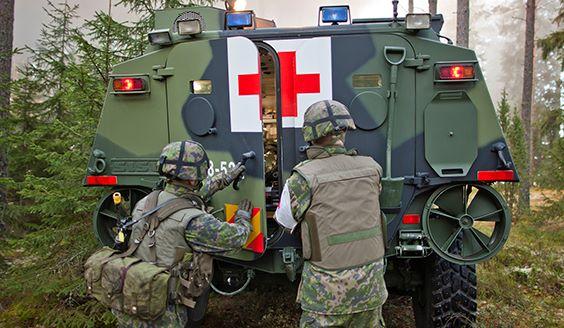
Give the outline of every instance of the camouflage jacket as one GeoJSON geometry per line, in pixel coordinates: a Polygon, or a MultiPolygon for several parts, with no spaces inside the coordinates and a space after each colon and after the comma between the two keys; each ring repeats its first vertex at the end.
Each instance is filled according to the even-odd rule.
{"type": "MultiPolygon", "coordinates": [[[[304,265],[297,301],[300,302],[303,310],[323,314],[350,314],[374,309],[382,305],[387,298],[387,292],[384,280],[384,262],[380,261],[355,268],[335,271],[322,269],[306,261],[304,265]]],[[[290,194],[292,215],[298,223],[303,219],[311,201],[312,194],[307,182],[302,176],[295,172],[285,181],[290,194]]],[[[347,150],[340,146],[318,147],[312,146],[308,151],[308,159],[322,158],[338,154],[355,154],[356,150],[347,150]]]]}
{"type": "Polygon", "coordinates": [[[239,167],[235,167],[234,169],[229,171],[226,173],[222,172],[213,176],[206,178],[203,182],[203,184],[198,193],[201,198],[207,203],[215,193],[225,188],[231,184],[237,175],[241,173],[241,169],[239,167]]]}
{"type": "MultiPolygon", "coordinates": [[[[250,222],[246,220],[236,220],[235,224],[231,224],[224,221],[221,221],[212,215],[202,211],[202,215],[191,220],[187,227],[185,236],[187,242],[195,251],[204,252],[217,252],[234,250],[242,247],[246,241],[248,237],[252,227],[250,222]]],[[[184,187],[174,184],[167,184],[164,190],[177,196],[182,197],[195,194],[194,192],[184,187]]],[[[212,186],[206,190],[200,189],[200,195],[202,195],[202,191],[210,195],[225,187],[221,181],[214,180],[209,186],[212,186]]]]}

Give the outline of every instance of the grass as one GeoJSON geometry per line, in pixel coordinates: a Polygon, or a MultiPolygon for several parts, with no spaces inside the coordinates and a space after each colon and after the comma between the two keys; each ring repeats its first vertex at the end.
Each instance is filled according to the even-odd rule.
{"type": "MultiPolygon", "coordinates": [[[[0,266],[0,327],[111,327],[115,325],[111,314],[84,296],[82,266],[87,256],[97,248],[89,222],[85,221],[65,227],[57,228],[47,228],[28,234],[23,238],[0,241],[0,258],[6,262],[0,266]]],[[[564,279],[564,198],[552,194],[550,202],[544,202],[529,215],[521,217],[512,229],[509,241],[501,252],[488,262],[478,265],[478,327],[564,327],[564,294],[562,290],[564,279]]],[[[212,295],[205,327],[295,327],[299,320],[300,311],[295,302],[295,285],[291,288],[286,285],[261,285],[257,276],[248,291],[231,298],[212,295]]],[[[414,325],[409,297],[391,296],[384,308],[384,316],[388,327],[408,327],[414,325]]]]}
{"type": "Polygon", "coordinates": [[[564,279],[564,204],[562,198],[533,211],[531,215],[523,217],[512,229],[509,240],[502,251],[491,260],[478,266],[478,295],[479,323],[486,327],[564,327],[564,294],[562,290],[564,279]]]}

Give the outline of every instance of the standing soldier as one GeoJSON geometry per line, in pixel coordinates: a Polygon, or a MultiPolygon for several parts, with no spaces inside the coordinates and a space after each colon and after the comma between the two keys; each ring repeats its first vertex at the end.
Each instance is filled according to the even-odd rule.
{"type": "Polygon", "coordinates": [[[210,253],[240,249],[247,239],[251,229],[250,221],[252,206],[248,200],[243,200],[239,205],[234,224],[220,221],[206,211],[204,199],[208,198],[217,191],[226,187],[245,170],[244,166],[238,165],[229,173],[220,175],[215,178],[205,179],[209,166],[208,158],[204,149],[199,143],[191,141],[173,142],[163,149],[159,162],[159,173],[167,178],[164,191],[154,191],[136,204],[132,214],[133,228],[127,251],[98,261],[97,268],[94,254],[86,263],[86,274],[89,290],[94,296],[99,295],[91,286],[97,287],[94,279],[88,277],[100,267],[103,285],[105,276],[112,277],[112,266],[117,266],[119,286],[123,299],[122,303],[111,300],[112,310],[117,317],[121,327],[184,327],[188,321],[198,321],[204,314],[194,309],[205,308],[212,272],[212,259],[210,253]],[[136,286],[152,285],[158,281],[158,273],[165,271],[171,274],[168,282],[161,286],[163,290],[150,289],[138,290],[136,286]],[[166,304],[160,309],[155,304],[166,304]],[[142,269],[140,263],[146,263],[142,269]],[[165,299],[159,302],[159,297],[165,299]],[[118,264],[112,265],[117,260],[118,264]]]}
{"type": "Polygon", "coordinates": [[[381,309],[387,297],[384,279],[384,244],[379,199],[382,168],[370,157],[358,156],[356,150],[347,150],[344,145],[346,131],[356,127],[346,107],[338,101],[319,101],[309,107],[305,113],[303,130],[304,138],[310,145],[307,151],[307,160],[297,165],[284,187],[276,217],[279,224],[291,231],[300,223],[304,262],[301,281],[297,299],[301,304],[303,312],[300,322],[300,327],[380,327],[384,325],[381,309]]]}

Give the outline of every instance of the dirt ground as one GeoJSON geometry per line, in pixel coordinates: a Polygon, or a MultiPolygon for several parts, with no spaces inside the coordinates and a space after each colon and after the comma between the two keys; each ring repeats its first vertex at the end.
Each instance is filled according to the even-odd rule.
{"type": "MultiPolygon", "coordinates": [[[[232,297],[227,297],[214,294],[210,297],[210,302],[203,328],[242,328],[247,327],[294,328],[298,326],[301,312],[299,305],[295,303],[297,285],[279,283],[270,287],[251,285],[247,291],[232,297]]],[[[414,327],[414,322],[411,305],[411,298],[391,295],[384,306],[383,312],[387,327],[396,328],[414,327]]]]}

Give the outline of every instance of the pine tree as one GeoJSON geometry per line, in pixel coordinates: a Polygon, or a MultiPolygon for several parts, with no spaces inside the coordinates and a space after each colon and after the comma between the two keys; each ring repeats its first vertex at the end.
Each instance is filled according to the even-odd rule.
{"type": "Polygon", "coordinates": [[[520,200],[522,203],[523,209],[528,210],[530,206],[531,169],[532,157],[532,127],[531,122],[532,114],[533,92],[533,74],[534,52],[535,21],[536,5],[536,0],[527,0],[526,9],[525,37],[523,79],[523,87],[521,107],[521,117],[523,125],[526,148],[529,158],[527,162],[523,167],[522,172],[522,180],[520,192],[520,200]]]}
{"type": "MultiPolygon", "coordinates": [[[[18,79],[12,83],[13,100],[9,109],[7,123],[12,133],[7,138],[11,170],[8,186],[17,197],[8,207],[9,223],[13,227],[9,243],[0,240],[0,254],[22,254],[26,260],[15,266],[4,268],[0,265],[0,298],[9,302],[1,304],[0,323],[9,322],[10,326],[83,327],[115,327],[115,319],[108,311],[84,296],[82,266],[86,258],[99,246],[95,240],[90,223],[91,214],[103,190],[85,188],[81,185],[111,71],[113,65],[141,54],[146,45],[146,32],[151,26],[135,29],[130,26],[143,26],[147,22],[121,23],[113,20],[110,14],[100,12],[80,26],[76,25],[76,7],[66,3],[56,4],[49,2],[45,9],[51,21],[44,25],[37,47],[26,48],[30,55],[28,64],[18,70],[18,79]]],[[[136,8],[142,17],[152,17],[151,8],[155,5],[181,5],[181,1],[136,1],[149,6],[136,8]]]]}
{"type": "Polygon", "coordinates": [[[437,4],[438,0],[428,0],[429,7],[429,11],[431,14],[432,15],[436,15],[437,13],[437,4]]]}
{"type": "MultiPolygon", "coordinates": [[[[524,146],[523,139],[523,130],[519,116],[514,107],[510,104],[508,93],[504,90],[497,108],[499,122],[505,137],[508,146],[513,156],[513,162],[519,173],[524,162],[523,157],[524,146]]],[[[514,214],[519,214],[520,210],[519,205],[519,183],[499,183],[497,187],[501,192],[505,199],[509,207],[514,214]]],[[[518,215],[514,215],[514,219],[518,217],[518,215]]]]}
{"type": "MultiPolygon", "coordinates": [[[[4,140],[4,136],[7,134],[5,121],[8,116],[7,111],[10,104],[10,90],[9,85],[11,80],[12,62],[13,25],[14,21],[14,0],[0,0],[0,90],[0,139],[4,140]]],[[[8,160],[4,142],[0,142],[0,179],[4,178],[8,176],[8,160]]],[[[0,184],[0,212],[2,212],[7,204],[7,194],[2,182],[0,184]]],[[[0,218],[0,225],[3,223],[0,218]]],[[[0,231],[3,229],[0,226],[0,231]]]]}
{"type": "Polygon", "coordinates": [[[499,103],[498,104],[498,116],[499,122],[503,132],[505,133],[509,132],[511,116],[510,118],[511,110],[511,106],[508,99],[508,95],[505,89],[502,92],[501,99],[499,103]]]}
{"type": "MultiPolygon", "coordinates": [[[[514,164],[520,174],[521,181],[528,177],[525,176],[529,172],[528,168],[529,164],[529,154],[528,154],[524,128],[519,114],[516,109],[514,109],[511,121],[511,126],[507,134],[514,164]]],[[[528,202],[523,199],[523,195],[519,191],[522,187],[523,181],[518,184],[512,184],[508,201],[512,207],[518,214],[522,214],[529,210],[528,202]]]]}
{"type": "Polygon", "coordinates": [[[457,34],[456,41],[457,45],[462,47],[469,48],[469,25],[470,13],[469,0],[457,0],[457,34]]]}
{"type": "MultiPolygon", "coordinates": [[[[551,56],[556,57],[560,62],[561,66],[561,70],[564,70],[564,30],[558,30],[551,33],[545,37],[537,41],[538,46],[542,48],[542,54],[543,60],[547,60],[551,56]]],[[[559,28],[561,24],[564,20],[564,0],[560,0],[560,7],[557,16],[554,18],[553,23],[557,24],[559,28]]]]}

